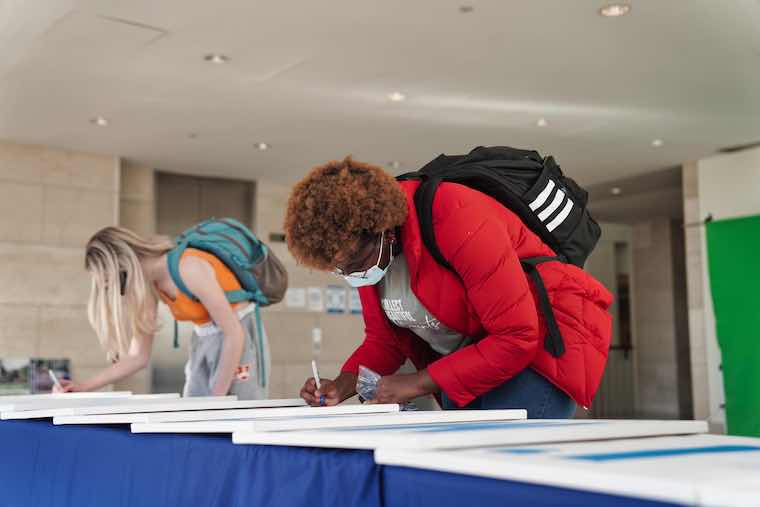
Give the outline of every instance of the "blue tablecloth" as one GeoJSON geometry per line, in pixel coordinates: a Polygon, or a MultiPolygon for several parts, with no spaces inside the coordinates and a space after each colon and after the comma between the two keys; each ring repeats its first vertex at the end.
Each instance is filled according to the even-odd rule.
{"type": "Polygon", "coordinates": [[[392,466],[385,466],[382,470],[382,476],[384,507],[494,507],[517,506],[542,507],[589,507],[593,506],[636,507],[684,507],[679,505],[618,496],[517,482],[392,466]]]}
{"type": "Polygon", "coordinates": [[[381,507],[379,472],[371,452],[278,447],[233,445],[229,436],[131,434],[127,426],[54,426],[48,421],[2,421],[0,425],[0,506],[5,507],[160,507],[197,506],[207,507],[298,506],[357,506],[381,507]]]}
{"type": "Polygon", "coordinates": [[[320,507],[365,506],[369,507],[528,506],[570,506],[663,507],[670,504],[536,485],[397,467],[376,467],[371,452],[241,445],[233,445],[228,435],[202,435],[130,434],[128,426],[54,426],[48,421],[2,421],[0,425],[0,507],[166,507],[187,506],[218,507],[299,506],[320,507]]]}

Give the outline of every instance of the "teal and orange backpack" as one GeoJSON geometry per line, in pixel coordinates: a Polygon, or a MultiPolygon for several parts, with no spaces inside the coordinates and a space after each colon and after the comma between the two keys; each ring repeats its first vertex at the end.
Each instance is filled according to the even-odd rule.
{"type": "MultiPolygon", "coordinates": [[[[221,261],[230,269],[240,283],[242,289],[226,292],[227,300],[232,304],[244,301],[253,301],[256,305],[256,330],[261,338],[263,333],[259,308],[277,303],[283,299],[288,283],[287,271],[271,250],[240,222],[231,218],[216,219],[212,218],[189,228],[176,238],[176,247],[168,252],[168,264],[171,277],[178,289],[194,301],[199,301],[182,281],[179,271],[179,262],[184,251],[188,248],[193,248],[212,254],[221,261]]],[[[176,322],[174,346],[178,348],[178,336],[176,322]]]]}

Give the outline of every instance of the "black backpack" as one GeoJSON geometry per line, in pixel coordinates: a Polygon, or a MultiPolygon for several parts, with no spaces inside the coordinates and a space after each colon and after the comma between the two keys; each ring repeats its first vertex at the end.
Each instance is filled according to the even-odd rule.
{"type": "Polygon", "coordinates": [[[441,182],[459,183],[491,196],[516,214],[524,224],[556,252],[557,257],[537,257],[521,259],[521,263],[527,275],[533,280],[548,330],[544,343],[545,349],[555,357],[560,357],[565,349],[544,284],[537,267],[542,262],[557,260],[582,267],[601,235],[600,227],[586,209],[588,193],[570,178],[565,177],[552,156],[542,158],[538,152],[507,147],[478,147],[466,155],[451,156],[441,155],[416,172],[407,173],[397,177],[399,181],[416,179],[422,181],[414,196],[423,243],[438,263],[454,271],[438,249],[432,225],[432,206],[435,193],[441,182]]]}

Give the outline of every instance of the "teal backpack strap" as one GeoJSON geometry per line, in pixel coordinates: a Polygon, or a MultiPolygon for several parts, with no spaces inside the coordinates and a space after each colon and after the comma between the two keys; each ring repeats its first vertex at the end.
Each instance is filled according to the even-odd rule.
{"type": "MultiPolygon", "coordinates": [[[[167,264],[170,275],[177,288],[193,300],[197,300],[183,282],[179,273],[179,262],[183,252],[187,247],[187,243],[183,242],[178,242],[178,245],[167,253],[167,264]]],[[[174,331],[173,348],[177,349],[179,348],[178,323],[175,318],[174,323],[174,331]]]]}
{"type": "Polygon", "coordinates": [[[263,329],[260,312],[260,305],[254,302],[255,306],[256,331],[257,337],[257,347],[258,351],[257,356],[259,364],[260,380],[260,384],[262,387],[266,387],[267,383],[266,358],[264,356],[264,340],[263,329]]]}
{"type": "Polygon", "coordinates": [[[244,301],[248,301],[255,300],[255,294],[252,293],[243,289],[234,290],[225,292],[225,296],[229,303],[233,304],[238,303],[244,301]]]}
{"type": "Polygon", "coordinates": [[[167,255],[167,262],[169,273],[174,283],[179,290],[194,301],[197,301],[197,299],[184,283],[179,272],[179,263],[182,255],[187,247],[187,243],[179,243],[176,248],[169,251],[167,255]]]}
{"type": "Polygon", "coordinates": [[[257,360],[257,368],[260,373],[259,378],[259,382],[262,387],[266,387],[267,383],[266,359],[264,356],[264,339],[263,328],[260,311],[260,306],[256,294],[242,289],[232,291],[227,291],[225,294],[228,301],[232,304],[244,301],[251,301],[255,306],[255,313],[256,327],[255,332],[256,336],[254,337],[257,350],[256,358],[257,360]]]}

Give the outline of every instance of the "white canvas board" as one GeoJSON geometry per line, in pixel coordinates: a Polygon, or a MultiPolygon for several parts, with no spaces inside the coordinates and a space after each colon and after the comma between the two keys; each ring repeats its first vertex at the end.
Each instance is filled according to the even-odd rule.
{"type": "Polygon", "coordinates": [[[126,399],[133,400],[160,400],[177,399],[181,398],[180,393],[157,393],[153,394],[133,394],[126,399]]]}
{"type": "Polygon", "coordinates": [[[223,419],[228,412],[264,412],[291,409],[302,409],[307,408],[301,398],[296,399],[242,400],[222,403],[216,408],[210,405],[206,405],[199,409],[185,406],[167,407],[161,407],[157,410],[143,410],[139,412],[102,413],[98,414],[63,414],[55,416],[53,420],[55,425],[74,424],[125,424],[154,422],[154,418],[173,420],[177,419],[182,420],[207,420],[215,417],[223,419]]]}
{"type": "Polygon", "coordinates": [[[579,441],[700,433],[707,432],[707,423],[699,421],[615,421],[593,420],[529,420],[525,421],[488,421],[418,425],[391,425],[368,428],[351,428],[274,432],[237,432],[233,434],[233,442],[241,444],[257,444],[356,449],[375,449],[383,447],[397,447],[411,449],[442,449],[472,447],[517,445],[552,442],[579,441]]]}
{"type": "MultiPolygon", "coordinates": [[[[736,479],[711,482],[705,485],[699,486],[699,505],[711,507],[760,507],[760,481],[756,480],[752,483],[746,480],[736,479]]],[[[757,475],[758,471],[756,467],[753,472],[757,475]]]]}
{"type": "Polygon", "coordinates": [[[234,403],[239,403],[235,396],[225,396],[223,397],[202,397],[167,399],[102,399],[82,400],[78,402],[63,400],[50,400],[51,405],[46,408],[31,408],[27,406],[12,411],[0,412],[0,418],[4,420],[11,419],[25,419],[48,418],[66,415],[76,415],[147,412],[173,410],[189,410],[223,408],[235,407],[234,403]]]}
{"type": "Polygon", "coordinates": [[[300,406],[306,403],[301,399],[238,400],[233,396],[228,397],[197,397],[180,399],[174,404],[169,403],[157,405],[136,405],[126,407],[122,405],[104,408],[75,408],[69,413],[62,413],[54,415],[54,424],[82,424],[127,423],[147,421],[147,414],[152,413],[167,413],[191,411],[222,411],[226,409],[248,409],[252,408],[263,409],[270,407],[277,407],[300,406]],[[137,413],[145,414],[146,418],[98,417],[100,416],[117,415],[121,414],[128,415],[137,413]]]}
{"type": "MultiPolygon", "coordinates": [[[[305,426],[312,427],[344,427],[369,426],[393,424],[422,424],[441,421],[441,411],[432,412],[395,412],[336,415],[333,407],[310,407],[309,409],[295,413],[291,411],[287,417],[271,417],[272,411],[262,412],[259,416],[240,420],[175,422],[164,422],[143,424],[137,423],[132,425],[132,432],[137,433],[232,433],[236,431],[279,431],[293,429],[301,429],[305,426]]],[[[525,410],[492,410],[485,414],[478,414],[479,411],[452,411],[447,413],[454,417],[443,417],[450,422],[458,420],[506,420],[523,419],[527,416],[525,410]]]]}
{"type": "Polygon", "coordinates": [[[11,403],[44,399],[69,398],[85,398],[108,397],[128,397],[132,395],[132,391],[95,391],[93,392],[80,392],[58,393],[20,394],[22,395],[0,395],[0,406],[11,403]]]}
{"type": "Polygon", "coordinates": [[[366,415],[347,415],[331,417],[315,418],[287,419],[268,420],[257,422],[253,431],[287,431],[317,429],[340,428],[373,427],[379,426],[448,423],[487,421],[525,420],[528,413],[524,410],[451,410],[449,411],[404,411],[395,413],[366,415]]]}
{"type": "Polygon", "coordinates": [[[120,400],[125,400],[129,398],[109,398],[71,398],[67,399],[57,398],[50,398],[38,400],[30,400],[0,405],[0,413],[4,414],[14,412],[64,408],[69,407],[101,405],[106,404],[113,404],[120,400]]]}
{"type": "Polygon", "coordinates": [[[53,425],[93,425],[116,424],[121,424],[142,423],[146,422],[148,413],[130,413],[108,414],[92,415],[70,416],[57,416],[53,417],[53,425]]]}
{"type": "Polygon", "coordinates": [[[353,414],[365,414],[398,412],[400,408],[398,404],[368,404],[366,405],[341,405],[325,407],[294,407],[213,411],[173,412],[146,414],[147,418],[145,422],[156,423],[206,421],[226,421],[233,420],[246,421],[276,418],[319,417],[353,414]]]}
{"type": "Polygon", "coordinates": [[[174,392],[167,394],[148,394],[144,395],[114,396],[82,397],[69,396],[65,394],[42,398],[32,399],[0,404],[0,413],[73,407],[95,406],[100,405],[109,405],[129,401],[142,400],[151,402],[154,401],[164,401],[168,399],[176,399],[180,396],[174,392]]]}
{"type": "Polygon", "coordinates": [[[760,439],[703,434],[699,435],[616,440],[610,441],[538,445],[521,447],[450,450],[446,451],[414,451],[389,447],[376,450],[375,457],[378,464],[411,467],[516,481],[696,506],[722,507],[760,505],[760,439]]]}
{"type": "Polygon", "coordinates": [[[132,422],[131,427],[131,433],[158,433],[181,434],[231,434],[237,431],[247,431],[254,427],[257,421],[249,420],[219,420],[216,421],[164,422],[159,423],[141,422],[132,422]]]}

